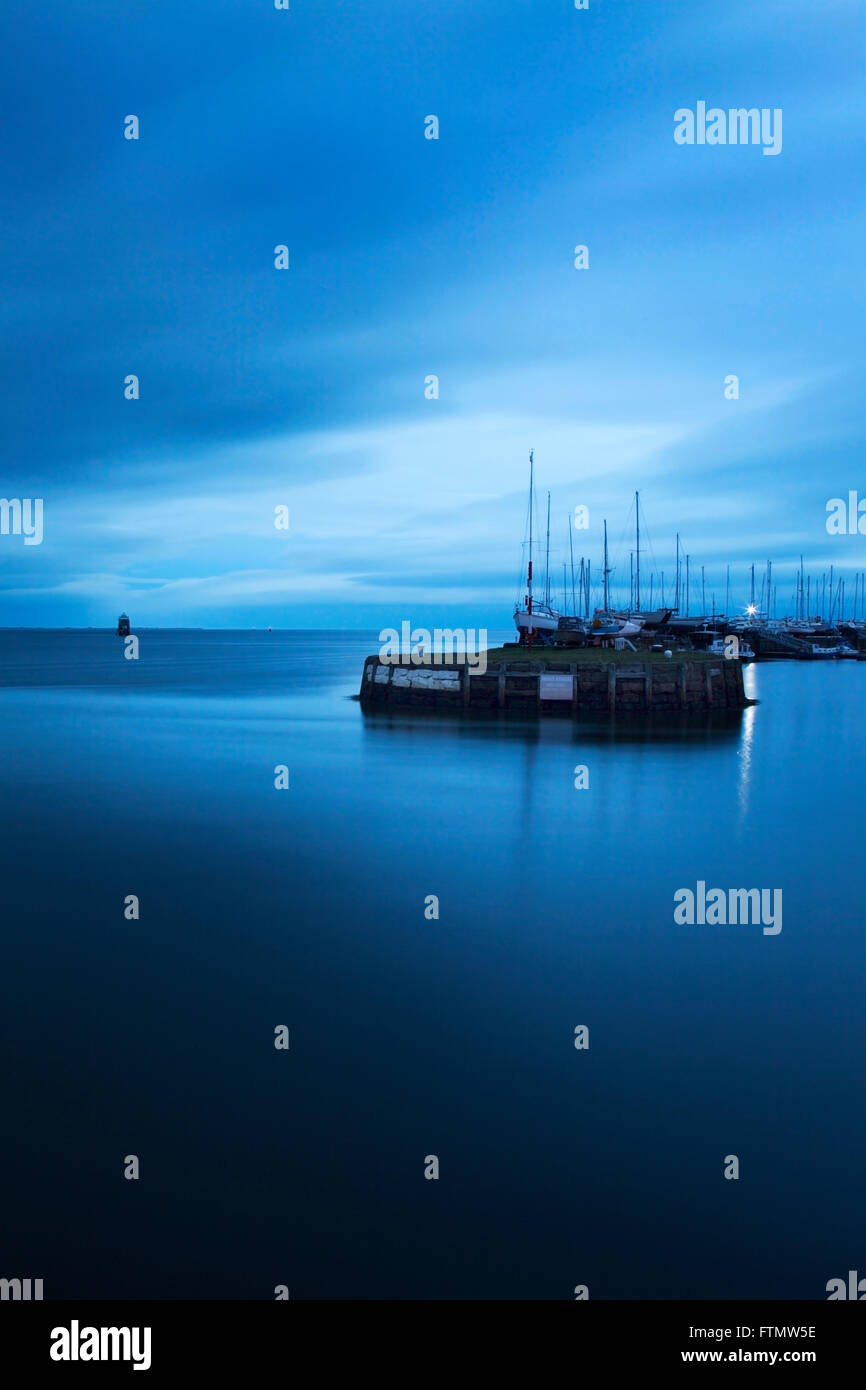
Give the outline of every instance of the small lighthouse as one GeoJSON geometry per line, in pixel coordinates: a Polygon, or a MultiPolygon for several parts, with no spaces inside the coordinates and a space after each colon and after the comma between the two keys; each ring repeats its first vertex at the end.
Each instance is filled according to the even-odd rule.
{"type": "Polygon", "coordinates": [[[118,617],[117,629],[116,631],[119,636],[126,636],[130,634],[130,619],[124,612],[118,617]]]}

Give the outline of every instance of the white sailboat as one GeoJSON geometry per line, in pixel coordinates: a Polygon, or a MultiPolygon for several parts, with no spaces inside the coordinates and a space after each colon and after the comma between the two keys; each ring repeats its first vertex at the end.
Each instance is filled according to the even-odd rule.
{"type": "MultiPolygon", "coordinates": [[[[534,451],[530,450],[529,524],[529,546],[527,576],[527,590],[523,606],[515,605],[514,620],[521,640],[530,645],[534,637],[544,643],[550,635],[558,630],[560,623],[560,615],[550,604],[548,590],[543,601],[536,600],[533,595],[533,561],[532,556],[533,536],[534,484],[534,451]]],[[[548,571],[549,567],[549,498],[548,494],[548,571]]]]}
{"type": "Polygon", "coordinates": [[[611,611],[609,593],[609,576],[611,572],[608,559],[607,521],[604,519],[603,601],[603,608],[595,610],[594,616],[589,629],[589,635],[595,639],[615,637],[630,637],[638,634],[643,626],[643,619],[638,615],[611,611]]]}

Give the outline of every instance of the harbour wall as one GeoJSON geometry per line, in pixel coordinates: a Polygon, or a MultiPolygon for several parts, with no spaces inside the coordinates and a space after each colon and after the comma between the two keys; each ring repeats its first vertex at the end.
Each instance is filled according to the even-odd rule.
{"type": "Polygon", "coordinates": [[[382,662],[377,655],[366,657],[359,694],[362,706],[500,712],[575,717],[585,713],[634,713],[743,709],[749,702],[745,694],[741,661],[689,656],[685,658],[618,661],[581,662],[509,660],[493,664],[482,674],[466,663],[441,665],[382,662]]]}

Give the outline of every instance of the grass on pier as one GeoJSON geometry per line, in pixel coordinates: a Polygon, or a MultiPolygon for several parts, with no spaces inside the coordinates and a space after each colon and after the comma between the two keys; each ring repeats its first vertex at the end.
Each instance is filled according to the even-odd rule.
{"type": "Polygon", "coordinates": [[[633,652],[629,647],[619,651],[612,647],[548,648],[534,644],[530,653],[525,646],[514,645],[487,649],[486,657],[488,666],[504,661],[521,661],[544,662],[550,664],[596,664],[610,662],[621,664],[631,664],[639,662],[671,662],[719,660],[718,655],[713,656],[705,651],[678,651],[671,646],[672,658],[666,658],[663,653],[639,648],[633,652]]]}

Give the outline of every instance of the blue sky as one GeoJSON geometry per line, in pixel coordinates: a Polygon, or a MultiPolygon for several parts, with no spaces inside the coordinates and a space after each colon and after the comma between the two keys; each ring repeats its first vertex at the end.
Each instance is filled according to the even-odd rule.
{"type": "Polygon", "coordinates": [[[44,543],[0,535],[0,624],[106,624],[125,608],[139,625],[380,627],[404,620],[505,627],[520,586],[528,449],[534,446],[539,490],[552,490],[555,575],[560,576],[571,508],[588,505],[591,525],[574,542],[600,573],[602,517],[608,517],[617,577],[628,573],[628,510],[639,487],[656,569],[672,575],[675,532],[720,604],[729,561],[737,598],[745,600],[747,567],[773,558],[784,610],[800,552],[812,574],[866,570],[866,539],[826,535],[825,502],[866,486],[864,459],[864,7],[860,0],[594,1],[582,12],[569,0],[292,0],[289,14],[262,0],[150,0],[146,7],[82,0],[0,18],[4,58],[2,222],[2,496],[44,498],[44,543]],[[757,147],[678,147],[673,139],[675,109],[707,105],[783,108],[783,152],[768,159],[757,147]],[[141,400],[124,400],[126,374],[140,376],[141,400]],[[274,246],[289,245],[291,269],[274,270],[274,246]],[[590,269],[573,269],[575,244],[589,245],[590,269]],[[141,119],[138,142],[123,139],[125,115],[141,119]],[[288,534],[272,525],[278,504],[291,509],[288,534]],[[740,376],[740,400],[724,399],[727,374],[740,376]],[[426,115],[439,116],[440,140],[424,140],[426,115]],[[440,399],[424,399],[425,376],[439,376],[440,399]]]}

